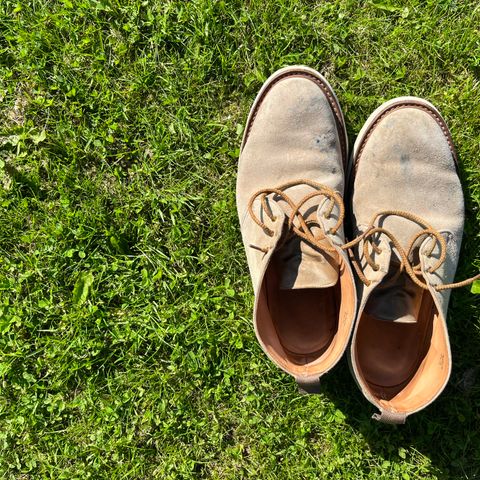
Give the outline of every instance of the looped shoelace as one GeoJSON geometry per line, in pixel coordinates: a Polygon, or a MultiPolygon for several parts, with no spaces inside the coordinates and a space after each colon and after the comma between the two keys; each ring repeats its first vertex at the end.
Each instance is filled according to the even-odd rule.
{"type": "MultiPolygon", "coordinates": [[[[251,198],[248,205],[248,212],[256,224],[260,226],[267,235],[271,237],[275,234],[268,226],[257,217],[253,210],[253,205],[256,199],[260,197],[262,209],[273,223],[276,219],[266,199],[268,195],[274,194],[278,197],[275,201],[283,200],[289,205],[291,212],[288,222],[288,228],[295,234],[308,242],[320,250],[331,253],[336,252],[335,248],[326,245],[320,241],[326,239],[325,235],[318,237],[314,235],[309,226],[312,222],[307,222],[299,210],[306,202],[315,197],[324,196],[330,199],[330,203],[324,215],[328,220],[336,204],[340,211],[339,217],[337,223],[329,231],[330,234],[335,234],[341,226],[343,222],[345,214],[345,208],[341,196],[331,188],[316,182],[309,180],[300,180],[287,183],[277,188],[273,188],[263,189],[255,193],[251,198]],[[283,191],[294,186],[306,184],[316,190],[307,195],[297,204],[283,191]],[[294,223],[295,218],[298,218],[299,226],[294,223]]],[[[250,246],[266,253],[269,250],[251,244],[250,246]]]]}
{"type": "MultiPolygon", "coordinates": [[[[351,241],[338,248],[348,252],[359,279],[368,286],[372,283],[364,274],[361,267],[354,254],[353,248],[363,240],[363,251],[366,262],[374,271],[378,271],[380,267],[373,259],[369,251],[369,245],[376,254],[383,252],[372,237],[383,234],[387,236],[400,256],[400,265],[396,277],[404,270],[415,284],[424,289],[428,289],[429,285],[418,278],[422,273],[420,263],[413,265],[409,259],[419,239],[425,236],[429,236],[434,240],[430,248],[425,253],[426,257],[430,258],[437,244],[440,248],[440,255],[436,263],[427,269],[427,273],[433,273],[439,269],[446,260],[447,252],[447,246],[445,238],[435,229],[420,217],[409,212],[398,210],[384,210],[375,214],[364,232],[351,241]],[[410,241],[406,251],[393,234],[389,230],[374,225],[378,218],[387,216],[395,216],[407,219],[416,223],[421,226],[422,230],[415,234],[410,241]]],[[[339,209],[339,215],[336,224],[329,229],[328,233],[334,235],[342,225],[345,215],[345,208],[341,196],[331,188],[322,184],[309,180],[297,180],[282,185],[276,188],[263,189],[252,195],[248,205],[248,212],[255,223],[269,236],[273,236],[274,232],[263,222],[259,219],[253,210],[253,203],[260,197],[262,209],[271,221],[277,220],[267,201],[267,196],[273,194],[278,198],[272,199],[277,202],[281,200],[285,201],[291,209],[287,227],[295,234],[323,252],[336,253],[336,248],[325,245],[326,235],[315,236],[308,225],[313,222],[305,220],[300,211],[301,207],[312,198],[323,196],[330,199],[330,203],[324,215],[326,219],[330,218],[336,204],[339,209]],[[308,185],[315,190],[304,197],[296,204],[284,191],[297,185],[308,185]],[[299,227],[294,223],[294,219],[298,219],[299,227]]],[[[437,291],[462,287],[472,283],[480,278],[479,274],[461,282],[431,286],[437,291]]],[[[251,245],[249,246],[266,253],[269,249],[251,245]]]]}

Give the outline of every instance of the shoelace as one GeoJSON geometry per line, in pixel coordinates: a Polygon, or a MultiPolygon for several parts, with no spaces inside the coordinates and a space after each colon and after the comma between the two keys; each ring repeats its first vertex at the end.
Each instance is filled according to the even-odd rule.
{"type": "MultiPolygon", "coordinates": [[[[400,265],[396,275],[400,275],[404,269],[415,284],[424,289],[428,289],[429,285],[418,278],[422,273],[420,263],[413,265],[409,259],[420,238],[428,236],[434,240],[431,246],[425,254],[427,258],[431,256],[437,244],[440,248],[440,255],[436,263],[427,269],[427,273],[433,273],[439,269],[446,260],[447,252],[447,246],[445,238],[427,222],[418,216],[406,211],[396,210],[383,210],[374,215],[364,231],[353,240],[340,246],[340,249],[348,252],[357,274],[362,282],[367,286],[372,283],[364,274],[359,262],[356,258],[352,247],[356,246],[363,240],[363,250],[365,261],[374,271],[378,271],[380,267],[372,258],[369,247],[377,254],[383,253],[373,236],[379,237],[382,233],[388,237],[400,257],[400,265]],[[417,223],[422,229],[412,237],[406,250],[389,230],[374,225],[380,217],[397,216],[417,223]]],[[[306,221],[300,211],[301,207],[312,198],[324,196],[330,199],[330,203],[323,217],[329,219],[335,206],[338,205],[339,215],[336,224],[329,229],[328,233],[334,235],[342,225],[345,215],[345,209],[343,201],[340,195],[330,187],[310,180],[301,179],[284,184],[276,188],[269,188],[260,190],[251,196],[248,206],[248,212],[255,223],[269,236],[273,236],[275,232],[260,220],[253,210],[253,204],[260,197],[262,209],[273,223],[276,219],[267,201],[267,196],[274,194],[277,198],[272,199],[277,202],[281,200],[285,201],[291,209],[288,221],[289,230],[321,251],[332,253],[336,252],[335,248],[322,243],[326,235],[315,236],[310,227],[312,223],[321,228],[318,222],[306,221]],[[284,191],[297,185],[307,185],[315,189],[296,203],[284,191]],[[298,222],[298,227],[294,222],[296,218],[298,222]]],[[[462,287],[472,283],[480,278],[479,274],[471,278],[460,282],[431,286],[437,291],[462,287]]],[[[269,249],[251,245],[250,247],[267,253],[269,249]]]]}

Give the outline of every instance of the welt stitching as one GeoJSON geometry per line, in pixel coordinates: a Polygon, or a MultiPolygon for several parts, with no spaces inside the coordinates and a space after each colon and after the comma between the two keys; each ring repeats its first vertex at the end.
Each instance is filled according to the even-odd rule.
{"type": "Polygon", "coordinates": [[[317,85],[327,97],[327,99],[334,113],[335,119],[338,127],[340,125],[339,132],[342,154],[342,161],[345,168],[346,164],[346,141],[342,118],[340,111],[339,111],[337,103],[327,86],[318,78],[310,73],[299,71],[290,71],[278,76],[275,80],[271,82],[262,94],[261,98],[257,105],[249,123],[245,137],[245,143],[249,136],[252,127],[255,120],[261,104],[266,95],[274,85],[276,85],[279,81],[291,76],[295,76],[306,77],[317,85]]]}
{"type": "Polygon", "coordinates": [[[356,172],[358,163],[363,152],[366,143],[369,138],[380,121],[387,115],[393,111],[403,108],[410,107],[416,108],[420,109],[424,111],[434,118],[434,119],[440,127],[446,139],[449,146],[451,152],[456,164],[457,162],[456,153],[449,133],[445,123],[435,112],[426,106],[413,103],[405,103],[391,106],[382,113],[369,128],[369,130],[367,134],[362,141],[362,143],[355,161],[354,167],[356,172]]]}

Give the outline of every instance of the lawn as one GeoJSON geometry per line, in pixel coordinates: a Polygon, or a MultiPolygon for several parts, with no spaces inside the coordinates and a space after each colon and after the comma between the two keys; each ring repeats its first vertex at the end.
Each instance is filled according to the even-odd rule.
{"type": "Polygon", "coordinates": [[[357,389],[344,360],[324,380],[321,396],[300,396],[293,380],[271,365],[257,344],[251,323],[253,296],[236,215],[235,202],[236,169],[243,126],[251,104],[263,81],[279,67],[300,63],[319,69],[335,88],[346,116],[351,145],[367,116],[382,102],[398,95],[424,96],[439,108],[450,127],[459,155],[467,208],[466,231],[457,279],[465,279],[480,270],[480,6],[476,0],[335,0],[191,1],[147,0],[1,0],[0,5],[0,473],[1,479],[404,479],[478,479],[480,475],[480,297],[466,288],[453,292],[448,316],[455,367],[447,389],[433,405],[398,428],[369,420],[374,410],[357,389]]]}

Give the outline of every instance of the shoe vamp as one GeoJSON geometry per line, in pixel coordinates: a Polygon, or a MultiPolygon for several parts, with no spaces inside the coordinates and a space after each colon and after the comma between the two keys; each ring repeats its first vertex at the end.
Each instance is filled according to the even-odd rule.
{"type": "MultiPolygon", "coordinates": [[[[343,171],[340,141],[333,114],[327,99],[318,86],[309,80],[300,78],[293,78],[280,81],[267,94],[261,104],[252,125],[250,133],[241,155],[237,180],[237,204],[241,215],[252,194],[263,188],[272,188],[291,181],[305,179],[312,180],[329,186],[343,193],[343,171]]],[[[311,190],[304,191],[297,189],[293,195],[296,201],[311,190]]]]}
{"type": "MultiPolygon", "coordinates": [[[[464,214],[462,190],[452,154],[445,136],[440,127],[430,115],[418,109],[402,109],[387,116],[374,130],[367,142],[358,163],[355,181],[353,202],[356,225],[366,225],[375,213],[385,210],[400,210],[410,212],[422,218],[439,231],[448,231],[461,238],[464,214]]],[[[411,221],[393,216],[388,216],[377,224],[391,231],[405,248],[414,234],[423,228],[411,221]]]]}

